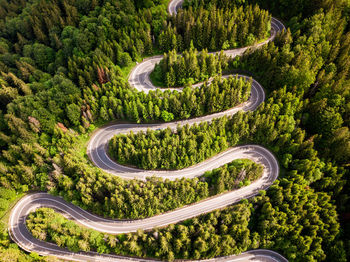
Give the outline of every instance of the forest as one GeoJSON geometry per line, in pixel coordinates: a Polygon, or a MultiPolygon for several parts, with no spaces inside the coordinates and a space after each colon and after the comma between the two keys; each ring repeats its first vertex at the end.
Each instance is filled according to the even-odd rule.
{"type": "Polygon", "coordinates": [[[152,82],[158,86],[170,87],[183,86],[189,84],[195,84],[199,82],[207,80],[211,77],[222,74],[223,69],[226,69],[228,65],[227,62],[228,58],[223,54],[208,54],[206,49],[202,50],[199,54],[197,50],[190,49],[183,52],[180,57],[175,50],[167,52],[160,62],[155,67],[153,71],[150,75],[152,82]]]}
{"type": "Polygon", "coordinates": [[[89,166],[87,161],[81,157],[72,154],[73,150],[70,149],[66,151],[67,156],[57,161],[62,161],[63,170],[57,170],[49,177],[41,177],[44,181],[43,190],[49,190],[50,193],[61,196],[66,200],[102,216],[123,219],[134,218],[132,219],[149,217],[198,201],[234,188],[238,188],[245,184],[252,182],[261,176],[261,166],[249,160],[236,160],[216,170],[204,174],[201,177],[193,179],[178,179],[174,181],[166,180],[154,177],[149,178],[145,181],[131,180],[132,181],[124,180],[118,177],[102,173],[99,169],[89,166]],[[240,173],[246,174],[241,178],[240,173]],[[71,175],[67,176],[68,171],[71,175]]]}
{"type": "Polygon", "coordinates": [[[207,159],[223,151],[228,148],[227,138],[222,133],[222,126],[217,126],[209,125],[205,122],[199,126],[188,126],[180,127],[174,132],[169,128],[157,131],[149,130],[145,133],[139,132],[135,134],[131,133],[126,135],[118,135],[110,140],[109,149],[109,155],[118,162],[122,164],[127,164],[134,165],[143,169],[162,169],[171,170],[180,169],[194,165],[207,159]]]}
{"type": "MultiPolygon", "coordinates": [[[[119,162],[149,169],[177,169],[195,164],[232,146],[249,143],[265,146],[277,156],[281,167],[280,177],[269,190],[241,203],[174,225],[152,231],[110,236],[82,228],[51,210],[39,209],[28,218],[27,225],[35,237],[75,250],[86,250],[165,259],[199,259],[238,253],[251,249],[264,248],[275,250],[291,261],[350,261],[349,180],[350,146],[350,61],[349,2],[344,0],[243,0],[187,0],[176,17],[166,14],[167,1],[53,0],[0,0],[0,206],[0,211],[7,212],[16,197],[29,191],[47,191],[96,214],[116,218],[136,218],[152,216],[249,183],[235,181],[243,165],[233,163],[203,175],[203,180],[163,181],[153,178],[145,182],[124,180],[105,173],[93,166],[79,146],[83,137],[89,135],[97,127],[114,120],[130,121],[139,123],[191,118],[225,110],[246,101],[249,96],[251,83],[233,77],[223,81],[217,78],[199,88],[191,88],[189,84],[209,79],[214,71],[207,66],[212,64],[216,73],[248,74],[261,83],[266,92],[266,100],[255,112],[239,112],[231,118],[222,118],[208,124],[180,128],[177,133],[167,130],[117,136],[110,141],[110,154],[119,162]],[[183,92],[157,91],[146,94],[131,88],[127,81],[127,74],[135,64],[145,57],[166,52],[162,71],[170,73],[162,80],[165,86],[187,85],[183,92]],[[269,36],[271,15],[281,18],[288,29],[262,48],[246,52],[244,56],[217,62],[221,59],[206,52],[245,46],[261,41],[269,36]],[[188,64],[178,55],[189,54],[188,64]],[[178,74],[179,68],[189,72],[193,70],[185,76],[178,74]],[[145,195],[151,200],[140,202],[145,195]]],[[[6,221],[1,223],[0,254],[5,261],[54,261],[54,259],[26,253],[10,240],[6,221]]],[[[246,162],[243,167],[254,169],[248,182],[258,178],[259,168],[246,162]]]]}
{"type": "Polygon", "coordinates": [[[260,9],[258,5],[237,6],[233,6],[229,8],[223,8],[213,5],[205,9],[200,4],[197,8],[181,9],[176,16],[172,16],[168,20],[164,30],[159,35],[158,44],[160,49],[165,52],[170,50],[183,51],[193,46],[200,50],[207,49],[211,51],[223,50],[252,45],[269,37],[271,15],[265,10],[260,9]]]}
{"type": "Polygon", "coordinates": [[[165,259],[171,261],[178,258],[196,259],[240,253],[248,249],[263,248],[269,248],[275,245],[275,250],[282,251],[294,261],[302,261],[300,257],[307,257],[311,261],[323,260],[326,256],[322,250],[322,245],[334,241],[334,236],[339,230],[339,226],[333,218],[325,223],[323,220],[333,216],[336,212],[334,207],[329,203],[330,199],[325,193],[316,193],[311,189],[306,191],[304,186],[295,184],[291,181],[283,180],[272,187],[269,194],[263,194],[250,202],[246,201],[227,208],[222,211],[216,211],[182,223],[170,226],[164,229],[156,229],[150,232],[139,231],[135,233],[115,236],[106,234],[80,227],[73,221],[69,221],[61,215],[56,213],[51,209],[39,209],[30,215],[27,221],[27,226],[34,236],[41,240],[50,241],[60,246],[68,248],[73,251],[84,250],[96,250],[101,253],[108,253],[113,252],[119,254],[131,255],[139,257],[153,257],[165,259]],[[303,235],[296,236],[295,232],[301,227],[306,229],[303,235]],[[321,219],[314,221],[309,218],[317,216],[321,219]],[[283,208],[277,208],[284,201],[283,208]],[[289,223],[292,218],[294,223],[289,223]]]}

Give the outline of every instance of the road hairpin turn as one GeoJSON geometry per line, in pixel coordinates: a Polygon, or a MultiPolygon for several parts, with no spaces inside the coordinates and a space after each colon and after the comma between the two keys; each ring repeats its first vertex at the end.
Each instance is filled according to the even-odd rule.
{"type": "MultiPolygon", "coordinates": [[[[259,194],[259,190],[267,190],[278,177],[279,173],[279,166],[276,158],[269,150],[257,145],[248,145],[234,147],[214,157],[194,166],[176,171],[147,171],[121,165],[113,161],[108,157],[107,150],[108,141],[116,134],[125,134],[131,131],[135,133],[152,129],[161,129],[170,128],[174,131],[178,125],[190,125],[202,122],[209,122],[216,118],[233,115],[239,111],[254,111],[265,99],[265,92],[259,83],[253,79],[250,98],[243,105],[218,113],[193,119],[161,124],[117,124],[100,128],[90,139],[87,150],[88,156],[96,166],[109,173],[127,179],[139,179],[144,180],[152,175],[173,180],[179,178],[192,178],[200,176],[206,171],[217,168],[234,160],[243,158],[250,159],[262,165],[264,169],[262,177],[248,186],[223,194],[159,215],[144,219],[125,221],[101,218],[59,198],[46,193],[33,193],[22,198],[12,210],[10,220],[10,230],[11,237],[20,247],[29,252],[36,252],[42,255],[53,255],[63,259],[78,261],[151,261],[147,259],[132,258],[115,255],[104,255],[93,252],[72,252],[53,244],[41,241],[33,237],[26,227],[26,218],[29,213],[40,207],[53,208],[86,227],[103,232],[113,234],[135,232],[139,229],[150,230],[156,227],[162,227],[204,214],[239,202],[240,200],[249,198],[259,194]]],[[[129,82],[136,90],[147,92],[158,88],[150,82],[149,76],[155,66],[163,57],[157,56],[148,59],[136,66],[132,71],[129,78],[129,82]]],[[[283,257],[274,251],[258,249],[245,252],[240,255],[223,257],[202,261],[249,261],[253,260],[268,261],[288,261],[283,257]]],[[[249,48],[257,48],[273,40],[277,33],[285,29],[282,23],[272,17],[271,28],[271,37],[262,43],[251,47],[223,51],[226,55],[232,57],[243,54],[249,48]]],[[[172,0],[168,7],[168,11],[171,15],[176,14],[176,10],[182,5],[183,0],[172,0]]],[[[238,75],[239,78],[250,79],[248,76],[238,75]]]]}

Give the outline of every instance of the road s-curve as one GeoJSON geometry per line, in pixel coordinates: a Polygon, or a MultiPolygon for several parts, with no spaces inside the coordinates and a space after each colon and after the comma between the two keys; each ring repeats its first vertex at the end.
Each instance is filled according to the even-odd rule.
{"type": "MultiPolygon", "coordinates": [[[[153,84],[150,79],[150,75],[154,69],[155,65],[161,61],[163,57],[162,55],[158,55],[150,58],[145,59],[144,61],[136,65],[131,72],[128,80],[130,85],[139,91],[143,91],[147,94],[150,90],[154,90],[158,89],[162,91],[169,90],[173,91],[174,90],[181,92],[182,88],[165,88],[161,89],[153,84]]],[[[278,32],[281,32],[286,29],[284,25],[277,18],[271,17],[271,33],[270,37],[266,40],[262,42],[252,46],[245,47],[229,50],[222,51],[228,57],[242,56],[248,49],[256,49],[265,45],[270,42],[274,40],[278,32]]],[[[169,3],[168,8],[168,12],[172,15],[177,13],[177,11],[182,5],[184,1],[182,0],[174,0],[169,3]]],[[[211,52],[212,55],[219,52],[211,52]]],[[[231,75],[225,75],[226,78],[231,75]]],[[[195,85],[197,87],[201,85],[195,85]]],[[[244,77],[243,75],[239,77],[244,77]]]]}
{"type": "Polygon", "coordinates": [[[114,220],[102,218],[85,211],[74,205],[67,203],[60,198],[44,193],[38,193],[30,194],[21,199],[16,206],[11,217],[12,221],[11,224],[16,224],[16,222],[27,215],[30,210],[39,206],[44,206],[58,209],[83,225],[90,228],[103,232],[113,234],[135,232],[139,229],[147,230],[172,224],[207,213],[216,209],[219,209],[238,202],[243,199],[251,197],[258,194],[260,190],[265,190],[277,179],[279,172],[279,166],[277,160],[271,152],[261,146],[255,145],[248,145],[232,148],[232,152],[228,153],[227,161],[244,158],[253,160],[253,161],[263,165],[263,172],[262,177],[249,185],[236,190],[215,196],[175,210],[148,218],[136,220],[114,220]]]}
{"type": "MultiPolygon", "coordinates": [[[[238,75],[240,77],[252,82],[251,96],[246,103],[226,111],[193,119],[161,124],[120,124],[108,126],[99,130],[92,136],[87,149],[88,154],[93,163],[105,171],[127,179],[135,178],[143,180],[150,176],[160,176],[164,178],[173,179],[184,177],[189,178],[200,176],[207,170],[213,169],[240,158],[247,158],[263,165],[263,174],[261,178],[246,187],[210,198],[154,217],[143,219],[126,221],[106,219],[92,214],[60,198],[44,193],[36,193],[30,194],[21,199],[12,210],[10,217],[10,236],[21,248],[29,252],[36,252],[42,255],[53,255],[59,258],[75,261],[154,261],[150,259],[131,258],[115,255],[103,255],[93,252],[71,252],[56,245],[35,239],[28,230],[25,223],[27,215],[39,207],[47,207],[54,208],[68,217],[87,227],[103,232],[114,234],[134,232],[139,229],[150,230],[156,227],[160,227],[179,222],[238,202],[243,199],[249,198],[258,194],[260,190],[266,190],[277,179],[279,172],[279,165],[273,154],[263,147],[256,145],[247,145],[232,148],[212,158],[197,165],[179,171],[147,171],[120,165],[109,158],[106,151],[108,142],[114,135],[123,133],[144,131],[148,129],[159,129],[170,128],[174,130],[180,125],[199,123],[205,121],[209,122],[218,117],[233,115],[239,111],[255,110],[266,98],[262,87],[258,82],[246,76],[238,75]]],[[[155,64],[159,62],[162,56],[156,56],[136,66],[132,72],[129,79],[130,84],[139,90],[147,92],[158,87],[153,86],[149,78],[149,74],[153,69],[155,64]]],[[[249,251],[236,256],[228,256],[200,261],[276,261],[287,262],[285,258],[276,252],[269,250],[258,249],[249,251]]],[[[249,48],[257,48],[273,40],[278,32],[285,29],[282,23],[272,17],[271,27],[271,37],[264,42],[254,46],[232,50],[226,50],[225,54],[229,56],[235,56],[243,54],[249,48]]],[[[168,7],[169,14],[175,14],[177,9],[181,7],[183,0],[172,0],[168,7]]]]}
{"type": "MultiPolygon", "coordinates": [[[[135,133],[143,131],[169,128],[176,131],[177,126],[191,125],[203,122],[209,122],[217,118],[225,116],[231,116],[235,114],[239,111],[254,111],[265,99],[265,94],[263,89],[257,81],[252,80],[251,94],[249,100],[241,105],[222,112],[191,119],[168,123],[156,124],[115,124],[101,128],[92,135],[87,148],[87,153],[92,162],[98,167],[108,173],[125,178],[131,179],[135,178],[143,180],[151,176],[157,176],[173,180],[177,178],[191,178],[202,175],[206,171],[220,166],[231,161],[228,161],[237,154],[237,149],[232,149],[227,151],[197,165],[177,171],[148,171],[130,167],[119,164],[111,159],[108,155],[108,143],[112,137],[118,134],[126,134],[131,131],[135,133]]],[[[249,81],[248,77],[244,76],[239,76],[249,81]]]]}
{"type": "MultiPolygon", "coordinates": [[[[230,155],[229,159],[231,161],[237,158],[248,158],[263,165],[264,168],[262,177],[248,186],[201,201],[194,204],[177,209],[173,211],[145,219],[135,220],[115,220],[103,218],[90,213],[72,204],[65,201],[61,198],[45,193],[37,193],[29,194],[21,199],[12,210],[10,218],[10,233],[12,238],[20,247],[29,252],[36,252],[43,255],[54,255],[66,259],[81,261],[110,261],[136,260],[124,257],[111,255],[102,255],[92,252],[84,252],[76,253],[70,252],[55,245],[35,239],[28,230],[25,223],[28,214],[38,208],[43,207],[53,208],[82,225],[102,232],[114,234],[134,232],[139,229],[148,230],[179,222],[217,209],[222,208],[258,194],[260,190],[267,189],[278,176],[279,172],[279,166],[277,161],[273,154],[263,147],[255,145],[235,147],[236,152],[236,156],[230,155]]],[[[253,250],[237,256],[232,256],[217,258],[214,260],[231,261],[248,261],[252,259],[257,260],[264,258],[264,261],[287,261],[281,256],[273,251],[265,250],[253,250]]]]}
{"type": "MultiPolygon", "coordinates": [[[[158,55],[150,58],[144,59],[144,61],[136,65],[132,70],[129,76],[128,80],[130,85],[139,91],[147,93],[152,90],[154,91],[158,89],[162,91],[170,90],[171,91],[177,90],[178,92],[182,92],[182,88],[160,88],[154,85],[150,79],[150,75],[154,69],[156,64],[157,64],[161,61],[163,57],[162,55],[158,55]]],[[[278,32],[282,32],[285,28],[283,24],[278,20],[276,18],[272,18],[271,23],[271,36],[266,40],[258,44],[251,46],[235,49],[222,51],[227,57],[234,57],[243,55],[248,49],[256,49],[261,47],[274,40],[278,32]]],[[[224,79],[232,75],[225,75],[224,79]]],[[[198,87],[201,85],[199,84],[193,86],[198,87]]],[[[218,52],[212,52],[209,54],[214,54],[218,52]]],[[[241,77],[247,78],[247,76],[238,76],[241,77]]]]}
{"type": "MultiPolygon", "coordinates": [[[[73,261],[99,261],[103,262],[118,261],[124,262],[129,261],[140,261],[144,262],[159,261],[154,259],[135,258],[108,254],[100,254],[96,252],[72,252],[65,248],[61,248],[54,244],[42,241],[34,238],[25,225],[26,216],[22,216],[25,212],[27,215],[30,211],[40,207],[51,207],[69,216],[70,214],[65,210],[71,208],[75,209],[78,207],[66,202],[62,199],[45,193],[36,193],[25,196],[16,206],[11,214],[10,223],[16,224],[10,231],[11,238],[24,250],[28,252],[35,252],[41,255],[50,255],[61,259],[73,261]],[[19,217],[13,215],[14,212],[22,214],[20,220],[15,220],[19,217]],[[28,207],[28,200],[31,205],[28,207]]],[[[245,252],[239,255],[234,255],[204,260],[200,260],[196,262],[233,261],[234,262],[243,261],[260,261],[283,262],[289,262],[284,257],[274,251],[262,249],[258,249],[245,252]]],[[[77,210],[84,214],[84,210],[77,210]]]]}

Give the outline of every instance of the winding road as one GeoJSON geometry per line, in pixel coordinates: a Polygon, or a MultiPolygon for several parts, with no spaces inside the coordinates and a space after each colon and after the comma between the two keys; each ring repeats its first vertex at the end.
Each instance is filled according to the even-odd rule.
{"type": "MultiPolygon", "coordinates": [[[[263,173],[262,177],[248,186],[223,194],[153,217],[137,220],[117,220],[107,219],[97,216],[59,198],[46,193],[35,193],[29,194],[22,198],[12,210],[9,223],[9,230],[11,238],[23,249],[29,252],[36,252],[42,255],[51,255],[64,259],[76,261],[153,261],[148,259],[132,258],[114,255],[103,255],[92,252],[82,252],[74,253],[50,243],[44,242],[34,238],[28,230],[25,221],[29,213],[40,207],[54,208],[70,219],[77,221],[81,225],[106,233],[114,234],[134,232],[140,229],[147,230],[176,223],[236,203],[243,199],[249,198],[258,194],[260,190],[266,190],[277,178],[279,174],[279,165],[273,154],[263,147],[256,145],[249,145],[234,147],[214,157],[194,166],[176,171],[149,171],[123,166],[111,160],[107,154],[108,141],[116,134],[123,134],[133,131],[134,133],[144,131],[148,129],[159,129],[170,128],[174,130],[180,125],[199,123],[205,121],[209,122],[218,117],[233,115],[239,111],[255,110],[265,99],[264,90],[258,82],[246,76],[239,75],[239,77],[252,82],[251,94],[249,100],[242,105],[223,112],[188,120],[159,124],[117,124],[104,127],[95,132],[88,144],[87,153],[93,163],[106,172],[127,179],[139,179],[144,180],[152,175],[172,180],[183,177],[190,178],[200,176],[206,171],[219,167],[236,159],[247,158],[263,165],[263,173]]],[[[162,57],[158,56],[147,60],[137,65],[130,75],[129,81],[132,86],[141,91],[147,92],[158,87],[153,86],[149,78],[149,74],[162,57]]],[[[229,256],[200,261],[270,261],[287,262],[285,258],[273,251],[260,249],[246,252],[236,256],[229,256]]],[[[274,39],[277,32],[285,29],[282,23],[273,18],[272,23],[271,37],[263,43],[249,48],[257,48],[274,39]]],[[[182,5],[183,0],[172,0],[168,7],[169,14],[175,14],[177,9],[182,5]]],[[[224,51],[227,55],[234,56],[243,54],[248,48],[224,51]]]]}
{"type": "MultiPolygon", "coordinates": [[[[173,91],[174,90],[181,91],[183,88],[161,88],[154,86],[150,79],[150,74],[154,69],[155,65],[161,61],[163,57],[162,55],[158,55],[150,58],[145,59],[144,61],[136,65],[131,72],[128,79],[131,86],[132,86],[138,90],[147,93],[151,90],[154,90],[158,89],[162,91],[169,90],[173,91]]],[[[244,54],[248,49],[256,49],[274,40],[278,32],[285,30],[285,26],[277,19],[272,17],[271,20],[271,33],[270,37],[266,40],[260,43],[253,46],[246,47],[235,49],[222,51],[225,55],[232,58],[236,56],[240,56],[244,54]]],[[[179,7],[182,1],[178,0],[175,0],[170,3],[175,3],[172,5],[170,4],[168,9],[173,11],[170,13],[175,13],[174,6],[179,7]]],[[[225,78],[232,75],[226,75],[221,77],[225,78]]],[[[202,84],[197,84],[193,87],[198,87],[202,84]]],[[[209,54],[215,54],[219,52],[212,52],[209,54]]],[[[246,76],[237,76],[242,77],[246,78],[246,76]]]]}
{"type": "MultiPolygon", "coordinates": [[[[183,177],[190,178],[202,175],[205,171],[222,166],[222,165],[230,162],[243,151],[238,148],[234,148],[227,151],[197,165],[187,168],[175,171],[148,171],[121,165],[112,160],[108,155],[108,143],[112,137],[118,134],[126,134],[131,131],[135,133],[143,131],[169,128],[176,131],[177,126],[191,125],[202,122],[209,122],[217,118],[225,116],[230,116],[242,110],[245,111],[254,110],[265,100],[265,94],[263,89],[257,81],[252,80],[251,94],[248,101],[241,105],[225,111],[201,117],[180,121],[176,121],[171,123],[153,124],[117,124],[105,127],[98,130],[92,135],[87,148],[87,154],[94,164],[106,172],[128,179],[132,179],[135,178],[143,180],[151,176],[158,176],[172,180],[183,177]]],[[[247,81],[250,81],[248,77],[244,76],[239,76],[247,79],[247,81]]]]}

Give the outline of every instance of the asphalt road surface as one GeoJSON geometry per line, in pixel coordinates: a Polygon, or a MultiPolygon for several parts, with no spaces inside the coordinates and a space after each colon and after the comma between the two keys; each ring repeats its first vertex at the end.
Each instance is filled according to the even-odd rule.
{"type": "Polygon", "coordinates": [[[171,16],[172,15],[176,14],[178,9],[181,8],[182,4],[183,4],[184,0],[174,0],[170,2],[168,6],[168,12],[171,16]]]}
{"type": "MultiPolygon", "coordinates": [[[[225,116],[230,116],[242,110],[245,111],[254,110],[265,100],[265,94],[263,89],[257,81],[250,79],[246,81],[252,81],[251,95],[248,101],[241,105],[225,111],[201,117],[181,121],[177,121],[169,123],[155,124],[117,124],[104,127],[99,129],[92,135],[87,148],[87,153],[92,162],[101,169],[111,174],[130,179],[135,178],[145,180],[146,178],[154,175],[173,180],[181,177],[191,178],[202,175],[206,171],[215,168],[232,161],[239,153],[237,148],[231,149],[197,165],[177,171],[147,171],[121,165],[112,160],[108,155],[108,143],[112,137],[118,134],[126,134],[131,131],[135,133],[143,131],[169,128],[175,130],[178,125],[183,126],[187,124],[191,125],[202,122],[209,122],[217,118],[225,116]]],[[[240,76],[245,78],[245,76],[240,76]]]]}
{"type": "MultiPolygon", "coordinates": [[[[248,186],[223,194],[159,215],[149,218],[137,220],[116,220],[106,219],[92,214],[60,198],[44,193],[35,193],[27,195],[20,200],[12,210],[9,223],[9,230],[11,238],[23,249],[29,252],[36,252],[42,255],[52,255],[62,259],[74,261],[154,261],[156,260],[143,259],[112,255],[103,255],[93,252],[71,252],[56,245],[35,239],[28,231],[25,222],[29,213],[40,207],[46,207],[53,208],[73,220],[82,225],[99,231],[113,234],[134,232],[138,229],[149,230],[155,227],[160,227],[175,223],[228,206],[255,195],[261,190],[266,190],[277,178],[279,174],[279,165],[273,154],[263,147],[256,145],[247,145],[232,148],[214,157],[194,166],[185,169],[174,171],[147,171],[120,165],[112,161],[108,156],[106,151],[108,142],[114,135],[123,133],[144,131],[148,129],[160,129],[167,128],[176,129],[177,125],[193,124],[211,120],[225,115],[229,116],[241,111],[255,110],[265,99],[264,91],[260,84],[246,76],[238,76],[252,82],[252,89],[250,99],[242,105],[223,112],[188,120],[161,124],[120,124],[108,126],[100,129],[92,136],[87,149],[88,155],[94,164],[109,173],[128,179],[135,178],[143,180],[150,176],[159,176],[164,178],[173,179],[185,177],[190,178],[200,176],[206,171],[219,167],[236,159],[247,158],[263,165],[264,169],[262,177],[248,186]]],[[[147,92],[155,88],[149,80],[149,74],[153,69],[155,64],[160,61],[161,55],[147,60],[135,67],[130,76],[129,80],[130,84],[139,90],[147,92]]],[[[229,256],[200,261],[251,261],[286,262],[287,260],[276,252],[269,250],[258,249],[245,252],[236,256],[229,256]]],[[[252,48],[256,48],[273,40],[277,32],[284,29],[283,24],[273,18],[271,37],[266,41],[252,48]]],[[[183,0],[173,0],[168,7],[169,14],[175,14],[177,9],[181,7],[183,0]]],[[[241,55],[247,48],[232,50],[226,50],[226,54],[232,56],[241,55]]]]}
{"type": "MultiPolygon", "coordinates": [[[[173,91],[176,90],[180,92],[182,91],[182,88],[161,88],[154,86],[150,79],[150,75],[154,69],[155,65],[161,61],[163,57],[162,55],[158,55],[150,58],[144,59],[144,61],[136,65],[131,72],[128,80],[130,85],[135,88],[139,91],[143,91],[147,93],[151,90],[155,91],[157,88],[161,91],[169,90],[173,91]]],[[[272,18],[271,23],[271,36],[266,40],[260,43],[253,46],[229,50],[223,50],[224,54],[229,57],[241,56],[249,49],[256,49],[260,47],[265,45],[271,41],[273,41],[276,36],[278,32],[285,30],[284,25],[280,21],[275,18],[272,18]]],[[[196,84],[195,87],[198,87],[202,84],[196,84]]],[[[231,76],[229,75],[225,75],[224,78],[231,76]]],[[[215,54],[217,52],[211,52],[211,54],[215,54]]],[[[239,76],[242,77],[248,77],[246,76],[239,76]]]]}
{"type": "MultiPolygon", "coordinates": [[[[160,88],[153,85],[150,79],[150,74],[154,69],[155,65],[160,62],[163,57],[164,56],[160,55],[145,59],[143,62],[138,64],[134,67],[129,76],[129,81],[130,85],[140,91],[147,93],[151,90],[155,90],[160,88]]],[[[246,47],[224,51],[224,54],[230,57],[240,56],[249,49],[256,49],[267,44],[275,38],[277,33],[285,30],[285,26],[276,18],[271,18],[271,33],[270,37],[266,40],[260,43],[253,46],[246,47]]],[[[168,12],[171,14],[176,14],[177,9],[182,6],[183,0],[173,0],[168,6],[168,12]]],[[[182,88],[162,88],[161,91],[170,90],[177,90],[181,92],[182,88]]],[[[201,84],[195,85],[197,88],[201,84]]],[[[211,53],[216,53],[215,51],[211,53]]],[[[227,75],[223,77],[228,77],[227,75]]]]}
{"type": "MultiPolygon", "coordinates": [[[[238,202],[243,199],[251,197],[259,193],[260,190],[265,190],[277,179],[279,172],[279,168],[277,160],[269,151],[262,147],[253,145],[237,147],[232,149],[233,153],[229,150],[227,156],[227,161],[231,161],[235,159],[248,158],[258,163],[262,164],[264,168],[262,177],[249,185],[233,191],[215,196],[204,200],[178,209],[145,219],[135,220],[112,220],[99,217],[66,202],[62,199],[45,193],[36,193],[27,195],[18,202],[11,217],[13,224],[25,217],[33,209],[41,206],[54,208],[67,215],[72,219],[85,226],[106,233],[115,234],[135,232],[139,229],[150,230],[156,227],[161,227],[172,224],[210,212],[216,209],[219,209],[238,202]]],[[[203,170],[212,170],[210,163],[208,169],[205,165],[203,170]]],[[[23,223],[19,223],[20,228],[23,223]]]]}

